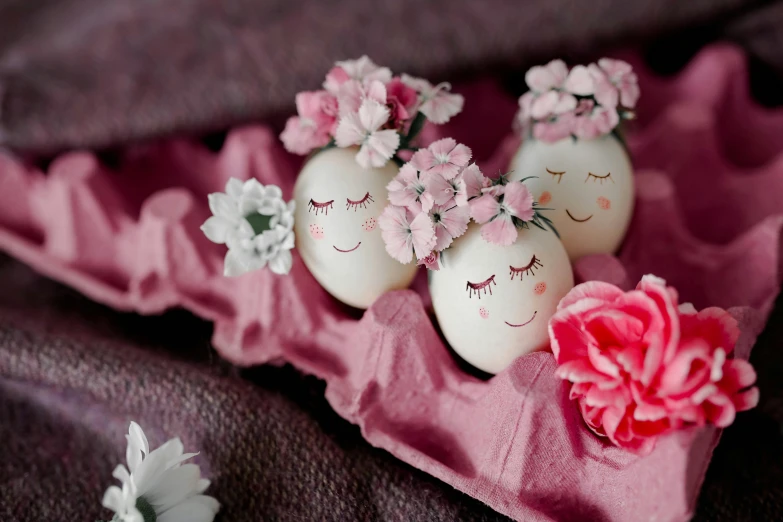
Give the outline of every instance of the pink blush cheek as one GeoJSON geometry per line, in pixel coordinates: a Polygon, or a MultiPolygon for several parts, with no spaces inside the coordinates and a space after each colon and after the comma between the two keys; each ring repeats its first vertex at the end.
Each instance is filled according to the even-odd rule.
{"type": "Polygon", "coordinates": [[[316,240],[320,240],[324,238],[324,231],[323,227],[312,223],[309,227],[309,231],[312,238],[316,240]]]}
{"type": "Polygon", "coordinates": [[[479,310],[479,314],[481,318],[486,319],[489,317],[489,313],[486,308],[482,307],[480,307],[479,310]]]}
{"type": "Polygon", "coordinates": [[[376,218],[372,217],[369,218],[363,222],[362,226],[363,230],[370,232],[370,231],[374,230],[377,226],[377,222],[376,218]]]}
{"type": "Polygon", "coordinates": [[[609,210],[611,207],[611,201],[607,198],[602,196],[597,199],[597,203],[599,207],[600,208],[604,210],[609,210]]]}
{"type": "Polygon", "coordinates": [[[538,202],[538,203],[543,205],[548,203],[551,201],[552,197],[551,193],[548,191],[544,191],[540,196],[538,202]]]}
{"type": "Polygon", "coordinates": [[[537,295],[541,295],[545,293],[547,288],[547,286],[545,282],[540,282],[535,285],[534,289],[534,293],[537,295]]]}

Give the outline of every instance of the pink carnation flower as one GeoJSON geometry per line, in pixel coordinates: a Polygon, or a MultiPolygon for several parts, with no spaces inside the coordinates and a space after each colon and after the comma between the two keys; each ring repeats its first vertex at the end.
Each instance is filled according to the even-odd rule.
{"type": "Polygon", "coordinates": [[[398,173],[395,177],[387,186],[388,194],[388,198],[392,205],[404,207],[416,212],[428,212],[434,203],[434,198],[431,192],[427,192],[427,187],[420,177],[419,173],[411,163],[406,163],[400,169],[398,173]]]}
{"type": "Polygon", "coordinates": [[[758,400],[758,390],[751,387],[755,381],[755,373],[748,362],[728,358],[740,334],[736,322],[726,311],[711,307],[698,313],[678,304],[677,292],[655,276],[645,276],[634,291],[624,292],[611,284],[593,281],[578,285],[563,298],[549,324],[552,350],[559,365],[556,375],[572,383],[570,397],[577,400],[585,422],[598,435],[608,437],[615,445],[644,455],[651,451],[658,437],[675,429],[710,422],[720,427],[729,426],[737,412],[754,407],[758,400]]]}
{"type": "Polygon", "coordinates": [[[640,95],[637,76],[633,71],[631,65],[621,60],[616,60],[607,58],[603,58],[598,61],[598,65],[605,74],[613,86],[619,91],[620,102],[625,108],[634,109],[640,95]]]}
{"type": "Polygon", "coordinates": [[[358,113],[349,113],[341,118],[336,131],[335,140],[338,147],[347,147],[360,144],[360,149],[356,156],[357,163],[364,168],[384,166],[392,156],[399,146],[400,137],[395,130],[380,130],[389,119],[389,110],[384,106],[375,100],[367,99],[362,104],[358,113]]]}
{"type": "Polygon", "coordinates": [[[280,137],[286,149],[290,152],[304,156],[314,149],[322,147],[328,144],[335,129],[337,110],[337,102],[335,98],[325,91],[318,91],[310,92],[306,91],[296,94],[297,116],[289,118],[285,128],[280,137]]]}
{"type": "Polygon", "coordinates": [[[402,81],[417,92],[419,96],[419,106],[418,110],[425,115],[427,119],[436,124],[442,124],[447,122],[454,116],[460,113],[464,105],[464,97],[458,94],[450,93],[451,85],[445,82],[434,86],[431,83],[424,79],[412,77],[406,74],[402,74],[402,81]]]}
{"type": "Polygon", "coordinates": [[[343,84],[351,80],[355,80],[363,84],[372,81],[379,81],[384,84],[388,83],[391,79],[392,75],[390,69],[376,65],[370,58],[365,55],[355,60],[339,61],[329,72],[323,85],[325,90],[336,96],[343,84]]]}
{"type": "Polygon", "coordinates": [[[411,163],[422,173],[432,173],[442,175],[445,179],[449,180],[455,177],[468,163],[472,154],[471,150],[463,144],[458,144],[453,138],[444,138],[433,143],[426,149],[421,149],[416,152],[411,159],[411,163]]]}
{"type": "Polygon", "coordinates": [[[557,59],[550,61],[546,66],[536,66],[532,67],[526,72],[525,79],[528,86],[534,93],[543,93],[552,89],[557,89],[562,87],[568,76],[568,68],[562,60],[557,59]]]}
{"type": "Polygon", "coordinates": [[[389,205],[384,210],[378,219],[386,249],[391,257],[403,263],[409,263],[414,253],[418,260],[424,259],[431,254],[436,242],[435,233],[432,222],[427,213],[422,212],[417,215],[405,208],[389,205]]]}
{"type": "Polygon", "coordinates": [[[387,93],[386,86],[380,81],[374,80],[363,83],[356,80],[350,80],[341,85],[337,93],[337,98],[339,106],[339,114],[341,117],[358,111],[364,101],[368,99],[373,100],[382,105],[387,105],[387,93]]]}
{"type": "Polygon", "coordinates": [[[436,205],[430,210],[429,215],[432,220],[436,236],[436,243],[433,250],[441,251],[450,246],[454,239],[464,234],[467,229],[470,219],[470,215],[468,207],[461,207],[454,205],[436,205]]]}
{"type": "Polygon", "coordinates": [[[504,186],[494,186],[492,190],[469,202],[470,215],[477,223],[482,224],[481,235],[486,241],[503,246],[511,245],[516,241],[518,234],[514,218],[521,221],[529,221],[534,217],[533,202],[533,196],[522,182],[512,182],[504,186]]]}

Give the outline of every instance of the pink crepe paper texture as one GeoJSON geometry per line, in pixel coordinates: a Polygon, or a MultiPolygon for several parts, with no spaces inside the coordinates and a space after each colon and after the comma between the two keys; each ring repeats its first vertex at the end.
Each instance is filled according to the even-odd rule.
{"type": "MultiPolygon", "coordinates": [[[[63,154],[44,174],[0,153],[0,247],[40,271],[114,308],[152,314],[177,305],[215,323],[213,343],[224,358],[241,365],[286,361],[327,381],[326,397],[339,415],[360,426],[366,440],[484,502],[500,512],[521,520],[598,519],[620,521],[647,519],[669,521],[688,520],[720,431],[713,428],[688,430],[663,438],[649,457],[640,458],[607,444],[587,430],[574,403],[568,400],[568,386],[554,377],[555,363],[550,352],[527,355],[487,382],[462,372],[433,326],[423,274],[410,290],[385,294],[361,317],[337,303],[313,279],[297,256],[287,278],[263,270],[232,279],[221,277],[224,247],[208,242],[198,228],[208,215],[206,194],[222,190],[229,176],[280,185],[288,199],[301,159],[287,155],[271,130],[261,125],[233,130],[217,155],[191,141],[175,140],[127,148],[115,173],[86,151],[63,154]]],[[[656,78],[634,55],[622,56],[636,67],[642,90],[637,122],[627,137],[637,171],[637,206],[627,240],[618,256],[592,256],[575,263],[576,280],[605,280],[628,290],[647,272],[663,277],[699,309],[709,305],[731,308],[743,331],[735,354],[746,359],[779,290],[783,183],[783,112],[760,109],[748,95],[745,57],[733,47],[716,46],[703,51],[677,78],[656,78]]],[[[426,141],[448,136],[470,145],[484,173],[504,171],[520,140],[508,132],[518,104],[490,81],[481,81],[455,90],[466,96],[466,112],[444,126],[424,129],[426,141]]]]}

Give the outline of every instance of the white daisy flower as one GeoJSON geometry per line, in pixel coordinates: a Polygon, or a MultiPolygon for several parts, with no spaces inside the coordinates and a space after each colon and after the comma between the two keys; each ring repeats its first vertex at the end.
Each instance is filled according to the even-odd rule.
{"type": "Polygon", "coordinates": [[[294,235],[293,231],[295,202],[291,201],[286,204],[282,197],[282,189],[273,185],[264,186],[255,179],[243,182],[233,177],[226,183],[226,193],[214,193],[209,195],[209,206],[213,215],[200,227],[209,240],[219,244],[226,244],[229,249],[224,260],[224,276],[237,276],[269,265],[270,269],[277,274],[286,274],[290,271],[292,264],[291,250],[294,246],[294,235]]]}
{"type": "Polygon", "coordinates": [[[198,453],[183,454],[183,446],[179,438],[172,439],[150,453],[146,437],[137,423],[131,422],[127,437],[128,442],[126,457],[128,468],[121,464],[113,471],[113,476],[121,481],[122,487],[110,486],[103,497],[102,505],[115,512],[112,522],[212,522],[219,509],[219,504],[216,499],[202,494],[210,484],[209,480],[201,478],[199,466],[192,464],[181,464],[198,453]]]}

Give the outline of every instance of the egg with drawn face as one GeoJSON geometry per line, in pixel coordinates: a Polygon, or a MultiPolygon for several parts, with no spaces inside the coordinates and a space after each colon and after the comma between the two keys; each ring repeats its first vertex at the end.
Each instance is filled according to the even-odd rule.
{"type": "Polygon", "coordinates": [[[530,176],[537,176],[525,182],[540,206],[554,209],[545,213],[553,222],[572,261],[589,254],[613,253],[620,247],[630,222],[634,200],[633,170],[626,150],[615,136],[607,135],[596,139],[586,140],[568,138],[552,143],[531,139],[525,141],[508,168],[512,171],[509,179],[519,179],[530,176]]]}
{"type": "Polygon", "coordinates": [[[478,369],[494,374],[503,370],[518,357],[536,350],[549,348],[548,321],[555,312],[559,301],[573,286],[573,275],[567,253],[554,232],[542,230],[531,225],[529,229],[519,229],[517,239],[511,246],[499,246],[482,239],[479,225],[472,223],[465,234],[442,253],[440,270],[430,272],[429,285],[434,311],[445,338],[457,354],[478,369]]]}
{"type": "Polygon", "coordinates": [[[351,306],[366,309],[380,296],[390,290],[407,288],[415,275],[417,265],[402,265],[387,254],[377,221],[387,202],[387,185],[399,171],[392,161],[382,168],[363,168],[355,161],[356,149],[331,148],[317,153],[308,160],[299,175],[294,190],[296,204],[295,219],[296,247],[303,261],[316,280],[334,297],[351,306]]]}

